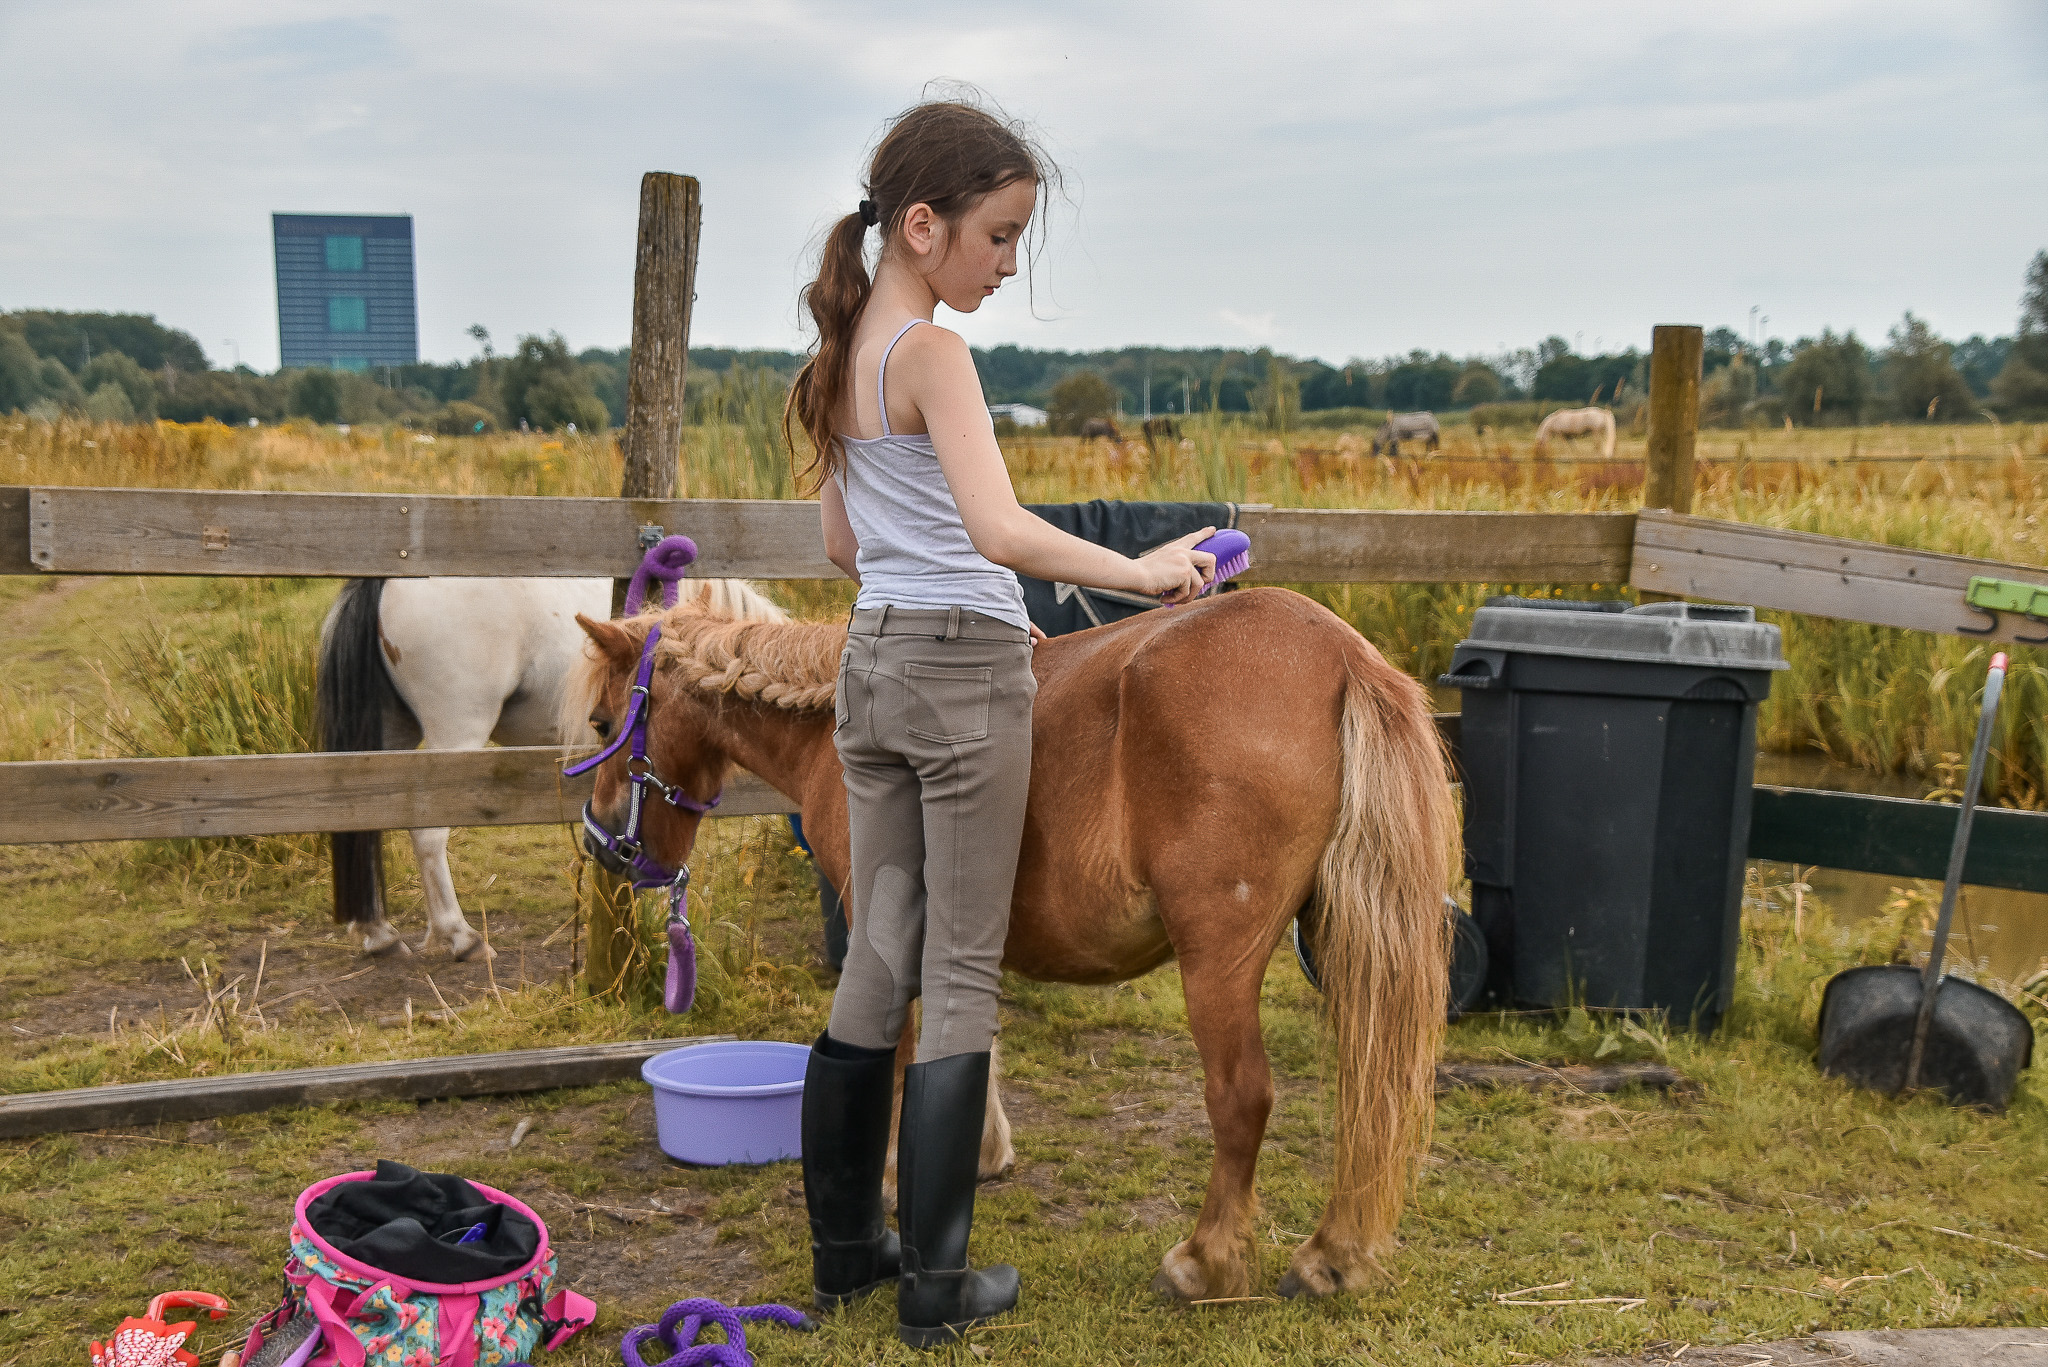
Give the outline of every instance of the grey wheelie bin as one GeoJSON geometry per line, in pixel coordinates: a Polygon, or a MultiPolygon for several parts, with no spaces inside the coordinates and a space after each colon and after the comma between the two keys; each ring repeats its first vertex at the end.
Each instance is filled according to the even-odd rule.
{"type": "Polygon", "coordinates": [[[1783,661],[1779,631],[1745,607],[1500,598],[1480,608],[1442,683],[1462,689],[1461,753],[1464,782],[1466,870],[1472,881],[1472,911],[1490,949],[1487,1006],[1663,1008],[1674,1023],[1710,1031],[1728,1006],[1733,981],[1752,794],[1756,713],[1783,661]]]}

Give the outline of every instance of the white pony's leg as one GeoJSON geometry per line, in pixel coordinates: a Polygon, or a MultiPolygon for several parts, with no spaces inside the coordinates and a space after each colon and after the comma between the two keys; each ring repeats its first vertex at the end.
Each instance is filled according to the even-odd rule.
{"type": "Polygon", "coordinates": [[[428,931],[422,949],[439,939],[447,943],[452,957],[459,961],[467,960],[480,951],[488,958],[497,954],[467,922],[454,889],[447,855],[450,828],[413,829],[410,834],[425,897],[428,931]]]}

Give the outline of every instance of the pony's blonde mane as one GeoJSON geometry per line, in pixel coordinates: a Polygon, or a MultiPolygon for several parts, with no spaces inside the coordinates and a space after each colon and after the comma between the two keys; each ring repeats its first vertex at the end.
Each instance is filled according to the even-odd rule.
{"type": "MultiPolygon", "coordinates": [[[[698,691],[729,696],[792,711],[822,710],[833,706],[839,657],[846,638],[843,624],[791,621],[781,609],[742,580],[689,581],[679,606],[617,622],[638,646],[656,623],[663,629],[656,656],[658,671],[698,691]]],[[[607,675],[596,647],[586,642],[582,658],[565,684],[559,733],[565,746],[590,744],[588,717],[607,675]]]]}
{"type": "Polygon", "coordinates": [[[836,623],[747,621],[720,616],[697,604],[682,604],[659,617],[663,635],[656,652],[659,670],[700,691],[729,695],[791,711],[826,710],[834,704],[839,657],[846,639],[845,626],[836,623]]]}

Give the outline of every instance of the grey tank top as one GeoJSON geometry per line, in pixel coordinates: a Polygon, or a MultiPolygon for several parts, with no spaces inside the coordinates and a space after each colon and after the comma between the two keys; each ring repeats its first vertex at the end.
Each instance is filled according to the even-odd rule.
{"type": "Polygon", "coordinates": [[[877,389],[884,435],[874,438],[842,437],[845,457],[838,479],[849,523],[858,541],[857,566],[861,581],[856,607],[970,608],[1027,630],[1029,621],[1016,574],[984,558],[972,544],[928,434],[893,435],[888,424],[885,378],[889,353],[910,327],[926,320],[913,319],[890,340],[878,368],[877,389]]]}

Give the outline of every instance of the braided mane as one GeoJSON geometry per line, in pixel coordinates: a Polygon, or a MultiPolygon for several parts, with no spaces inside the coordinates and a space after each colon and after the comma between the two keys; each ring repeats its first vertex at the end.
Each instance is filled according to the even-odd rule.
{"type": "Polygon", "coordinates": [[[847,635],[843,623],[740,620],[711,611],[701,604],[686,602],[659,614],[648,614],[624,624],[644,640],[645,629],[658,622],[663,631],[657,650],[658,668],[688,686],[793,711],[830,709],[834,702],[839,659],[847,635]]]}

